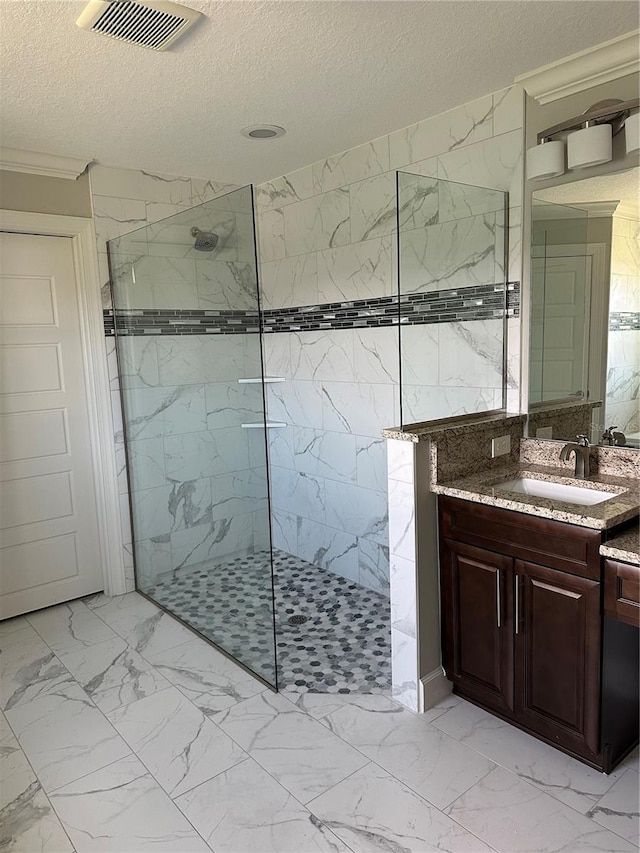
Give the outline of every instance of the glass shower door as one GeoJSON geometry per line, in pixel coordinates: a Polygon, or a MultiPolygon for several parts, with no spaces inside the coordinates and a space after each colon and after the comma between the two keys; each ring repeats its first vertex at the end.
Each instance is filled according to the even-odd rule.
{"type": "Polygon", "coordinates": [[[109,242],[109,250],[123,413],[122,450],[127,457],[137,589],[271,684],[276,685],[273,578],[269,516],[259,306],[252,189],[245,187],[109,242]]]}

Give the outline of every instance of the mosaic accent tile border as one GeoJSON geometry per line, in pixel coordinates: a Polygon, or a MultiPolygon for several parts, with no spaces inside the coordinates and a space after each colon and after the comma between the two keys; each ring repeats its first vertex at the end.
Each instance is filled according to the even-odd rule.
{"type": "Polygon", "coordinates": [[[609,331],[635,330],[640,330],[640,312],[611,312],[609,316],[609,331]]]}
{"type": "Polygon", "coordinates": [[[147,335],[151,334],[168,335],[236,334],[259,333],[259,312],[246,310],[183,310],[119,309],[114,318],[114,311],[105,311],[105,334],[109,334],[107,330],[107,314],[110,314],[111,334],[114,334],[114,327],[117,323],[119,335],[147,335]]]}
{"type": "MultiPolygon", "coordinates": [[[[431,324],[491,319],[503,316],[505,305],[505,285],[491,284],[458,289],[404,295],[400,297],[392,296],[289,308],[269,309],[262,312],[262,328],[264,333],[312,331],[357,328],[373,328],[397,325],[431,324]]],[[[104,311],[105,335],[114,335],[116,320],[119,334],[128,335],[168,335],[237,334],[257,333],[259,329],[259,312],[251,310],[167,310],[130,309],[118,310],[115,318],[112,310],[104,311]]],[[[510,282],[507,286],[506,304],[508,317],[518,317],[520,304],[520,282],[510,282]]]]}

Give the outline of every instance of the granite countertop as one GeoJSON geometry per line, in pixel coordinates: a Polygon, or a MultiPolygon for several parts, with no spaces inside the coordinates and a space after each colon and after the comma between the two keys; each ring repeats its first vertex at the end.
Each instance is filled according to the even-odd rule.
{"type": "Polygon", "coordinates": [[[587,480],[579,480],[567,474],[567,469],[527,464],[519,464],[476,473],[472,476],[443,482],[432,486],[433,492],[488,505],[595,529],[608,529],[638,516],[640,512],[640,480],[592,474],[587,480]],[[618,495],[598,504],[586,506],[499,489],[499,483],[522,477],[587,488],[594,488],[614,492],[618,495]]]}
{"type": "Polygon", "coordinates": [[[640,565],[640,525],[637,520],[634,525],[625,529],[621,532],[616,534],[605,543],[600,546],[600,554],[607,557],[635,564],[640,565]]]}
{"type": "Polygon", "coordinates": [[[520,414],[506,414],[501,412],[493,415],[478,415],[462,416],[408,425],[404,427],[391,427],[382,430],[382,436],[388,439],[401,440],[416,443],[436,438],[446,432],[449,435],[471,434],[474,430],[485,430],[492,425],[497,423],[507,426],[519,422],[524,424],[527,416],[520,414]]]}

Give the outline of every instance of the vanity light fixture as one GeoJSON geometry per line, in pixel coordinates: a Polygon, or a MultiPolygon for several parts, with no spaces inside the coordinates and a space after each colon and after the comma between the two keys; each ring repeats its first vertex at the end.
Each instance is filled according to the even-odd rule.
{"type": "Polygon", "coordinates": [[[564,143],[560,140],[549,140],[543,139],[539,144],[527,151],[526,170],[528,180],[544,180],[562,175],[565,171],[565,158],[564,143]]]}
{"type": "Polygon", "coordinates": [[[640,99],[625,101],[610,99],[594,104],[580,116],[573,117],[538,133],[536,146],[527,150],[527,179],[532,180],[544,180],[561,175],[565,172],[564,146],[566,138],[568,169],[592,167],[610,161],[613,155],[612,138],[625,128],[627,153],[639,149],[640,125],[640,99]]]}
{"type": "Polygon", "coordinates": [[[598,124],[586,122],[584,127],[567,135],[567,157],[569,169],[586,168],[602,164],[612,160],[612,125],[607,123],[598,124]]]}
{"type": "Polygon", "coordinates": [[[626,153],[628,154],[640,150],[640,112],[634,112],[625,120],[625,135],[626,153]]]}

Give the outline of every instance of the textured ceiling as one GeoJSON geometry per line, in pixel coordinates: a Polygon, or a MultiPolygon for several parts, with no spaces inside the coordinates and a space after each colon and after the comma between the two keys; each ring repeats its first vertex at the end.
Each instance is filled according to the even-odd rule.
{"type": "Polygon", "coordinates": [[[74,23],[85,3],[72,0],[0,0],[2,42],[1,145],[93,159],[109,165],[208,177],[240,183],[265,180],[402,127],[510,84],[514,76],[638,27],[638,4],[613,0],[540,2],[536,0],[389,2],[279,2],[189,0],[186,4],[208,15],[168,52],[158,53],[79,30],[74,23]],[[289,133],[281,139],[254,142],[238,135],[241,127],[262,123],[283,125],[289,133]]]}
{"type": "Polygon", "coordinates": [[[623,201],[627,207],[638,207],[638,199],[640,183],[640,169],[633,168],[624,171],[592,177],[540,190],[534,193],[536,199],[547,201],[558,204],[575,205],[597,201],[623,201]]]}

